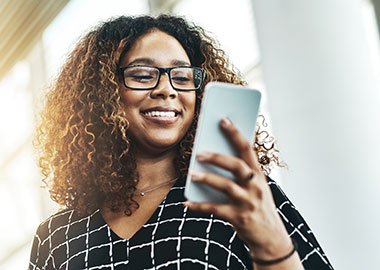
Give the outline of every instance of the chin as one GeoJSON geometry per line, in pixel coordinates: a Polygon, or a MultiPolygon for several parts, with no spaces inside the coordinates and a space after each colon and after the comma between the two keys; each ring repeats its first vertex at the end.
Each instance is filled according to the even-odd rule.
{"type": "Polygon", "coordinates": [[[185,135],[183,134],[164,132],[155,132],[153,135],[148,137],[147,140],[153,144],[151,145],[155,145],[159,146],[159,145],[171,147],[177,145],[183,137],[185,135]]]}
{"type": "Polygon", "coordinates": [[[177,147],[180,141],[181,140],[175,140],[168,139],[161,141],[153,142],[152,146],[153,146],[158,149],[171,149],[177,147]]]}
{"type": "Polygon", "coordinates": [[[137,142],[137,151],[141,153],[146,151],[148,153],[152,153],[156,155],[158,154],[162,154],[169,151],[173,151],[176,150],[179,144],[181,137],[179,138],[167,137],[160,137],[162,138],[157,138],[149,140],[144,142],[140,141],[141,142],[137,142]]]}

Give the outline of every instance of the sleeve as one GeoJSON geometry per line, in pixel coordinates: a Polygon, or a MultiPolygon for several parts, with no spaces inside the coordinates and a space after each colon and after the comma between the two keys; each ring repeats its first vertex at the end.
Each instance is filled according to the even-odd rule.
{"type": "Polygon", "coordinates": [[[318,242],[316,238],[304,219],[276,182],[268,177],[268,183],[271,189],[278,213],[279,213],[290,236],[296,243],[298,247],[298,252],[302,263],[306,270],[332,270],[333,268],[318,242]]]}
{"type": "Polygon", "coordinates": [[[36,233],[34,236],[31,252],[30,256],[29,267],[28,269],[31,270],[38,270],[42,269],[42,267],[40,257],[41,238],[39,232],[40,228],[39,226],[36,233]]]}
{"type": "Polygon", "coordinates": [[[51,247],[49,245],[49,241],[46,240],[50,237],[47,222],[42,222],[44,223],[40,224],[34,236],[30,257],[29,265],[28,270],[43,270],[47,269],[52,270],[56,269],[52,256],[50,254],[51,247]]]}

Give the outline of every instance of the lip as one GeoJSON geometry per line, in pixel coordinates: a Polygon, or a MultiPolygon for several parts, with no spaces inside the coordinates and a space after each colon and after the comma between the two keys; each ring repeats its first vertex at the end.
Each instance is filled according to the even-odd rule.
{"type": "Polygon", "coordinates": [[[140,113],[144,118],[151,122],[158,124],[172,124],[176,122],[182,114],[180,111],[173,107],[169,107],[158,106],[154,107],[149,107],[151,108],[141,110],[140,113]],[[168,118],[166,117],[159,117],[155,116],[155,117],[144,114],[152,111],[169,112],[173,112],[175,113],[175,117],[168,118]]]}
{"type": "Polygon", "coordinates": [[[145,112],[155,111],[170,112],[174,112],[177,114],[175,115],[180,114],[181,114],[180,111],[173,107],[165,107],[161,106],[158,106],[154,107],[149,107],[151,108],[141,110],[141,113],[147,113],[145,112]]]}

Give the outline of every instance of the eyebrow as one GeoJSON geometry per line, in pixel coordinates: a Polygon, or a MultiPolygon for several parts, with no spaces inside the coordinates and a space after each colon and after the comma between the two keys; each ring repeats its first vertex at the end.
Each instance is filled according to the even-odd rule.
{"type": "Polygon", "coordinates": [[[189,65],[191,64],[186,61],[178,60],[174,60],[173,62],[172,60],[172,65],[177,66],[191,66],[189,65]]]}
{"type": "Polygon", "coordinates": [[[139,58],[135,59],[127,65],[142,64],[150,64],[150,65],[154,63],[154,60],[150,58],[139,58]]]}
{"type": "MultiPolygon", "coordinates": [[[[153,59],[149,58],[139,58],[135,59],[127,65],[142,64],[152,65],[156,62],[153,59]]],[[[177,60],[173,60],[171,63],[172,66],[190,66],[190,63],[186,62],[188,61],[177,60]]]]}

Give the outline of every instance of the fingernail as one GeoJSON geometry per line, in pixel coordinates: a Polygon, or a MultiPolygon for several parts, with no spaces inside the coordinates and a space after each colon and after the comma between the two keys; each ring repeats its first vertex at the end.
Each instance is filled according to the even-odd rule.
{"type": "Polygon", "coordinates": [[[204,173],[199,171],[193,171],[191,174],[191,179],[194,181],[198,181],[202,180],[202,179],[204,175],[204,173]]]}
{"type": "Polygon", "coordinates": [[[184,204],[185,207],[191,207],[191,202],[189,201],[185,201],[184,204]]]}
{"type": "Polygon", "coordinates": [[[230,126],[232,123],[230,119],[226,117],[224,117],[221,121],[222,125],[226,127],[230,126]]]}
{"type": "Polygon", "coordinates": [[[199,161],[202,161],[208,159],[210,157],[210,153],[206,152],[201,152],[196,155],[198,156],[196,156],[199,161]]]}

